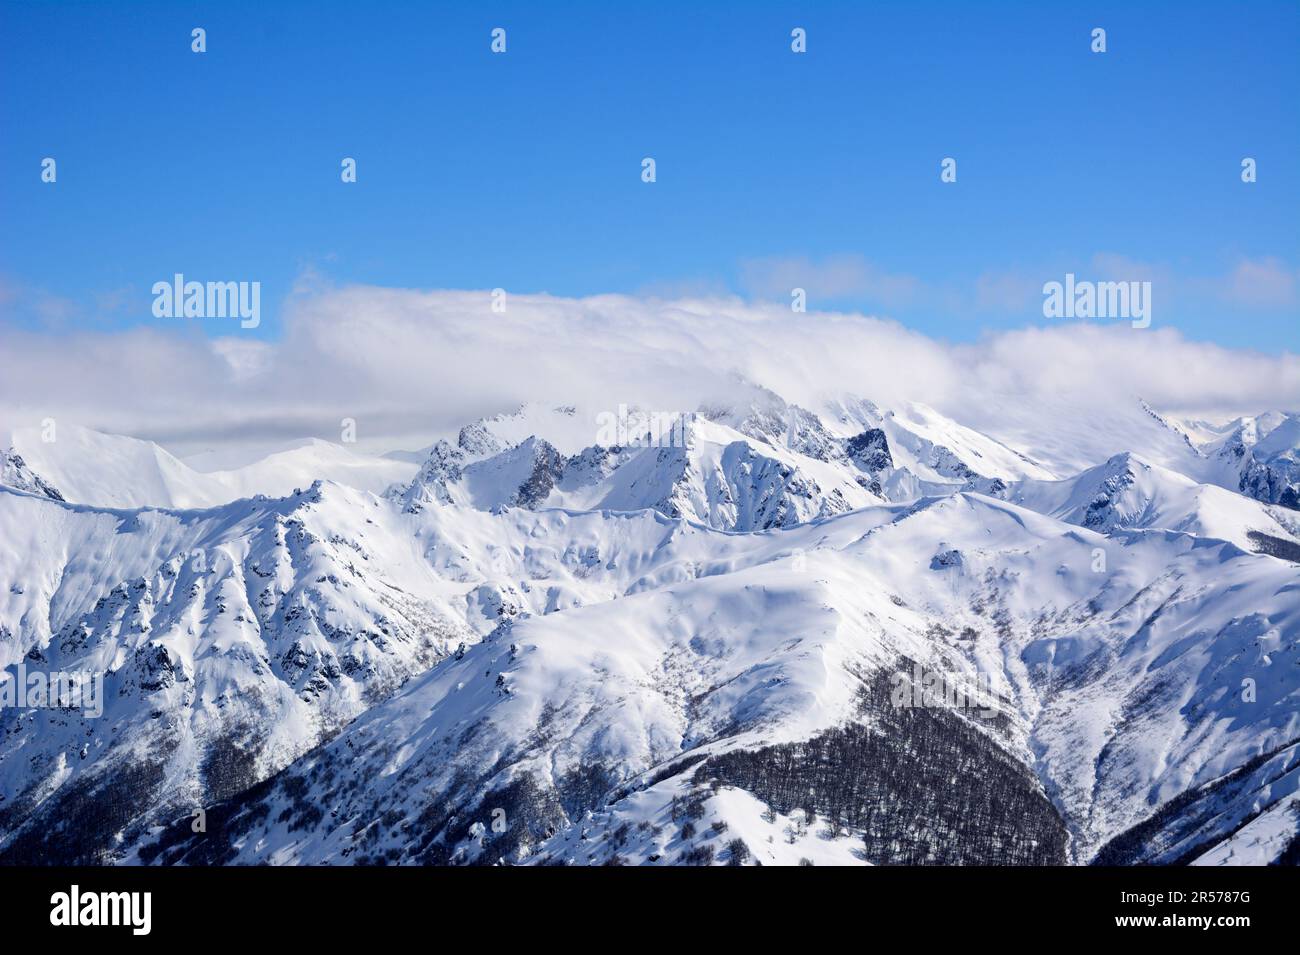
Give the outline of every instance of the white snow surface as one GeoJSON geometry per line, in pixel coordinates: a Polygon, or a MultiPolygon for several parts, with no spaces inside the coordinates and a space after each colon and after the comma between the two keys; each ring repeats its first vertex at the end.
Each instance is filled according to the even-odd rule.
{"type": "Polygon", "coordinates": [[[310,485],[315,480],[331,480],[375,493],[411,479],[417,468],[410,463],[356,453],[344,446],[316,439],[298,443],[296,447],[273,453],[242,468],[204,472],[193,468],[153,442],[125,436],[105,434],[70,423],[58,423],[53,441],[45,441],[40,428],[15,429],[10,443],[32,469],[54,485],[68,501],[104,507],[134,508],[145,507],[190,508],[208,507],[259,494],[279,496],[310,485]]]}
{"type": "Polygon", "coordinates": [[[1276,500],[1292,478],[1300,419],[1278,412],[1219,426],[1171,422],[1140,403],[1112,420],[1031,427],[1029,413],[1008,416],[994,438],[916,404],[889,409],[843,395],[810,412],[759,390],[750,404],[691,412],[672,444],[601,444],[592,412],[544,402],[478,422],[432,446],[423,465],[314,440],[231,471],[198,472],[153,443],[60,424],[56,442],[20,431],[0,494],[0,665],[107,674],[103,717],[51,709],[0,712],[0,806],[24,806],[21,817],[0,816],[0,855],[34,836],[43,807],[127,774],[146,791],[97,858],[133,862],[183,809],[234,798],[281,771],[326,812],[305,815],[282,787],[259,797],[267,811],[231,844],[229,861],[308,864],[408,858],[436,802],[474,780],[478,795],[451,816],[483,823],[447,849],[453,862],[729,862],[740,839],[747,864],[867,864],[860,832],[809,825],[731,784],[701,792],[690,768],[723,754],[806,740],[860,720],[863,682],[912,660],[964,686],[991,685],[1002,731],[959,713],[1021,764],[1064,822],[1068,861],[1082,863],[1186,793],[1203,793],[1144,843],[1156,861],[1252,865],[1277,859],[1296,839],[1300,724],[1300,568],[1297,512],[1276,500]],[[597,771],[600,800],[496,860],[487,793],[526,780],[548,794],[597,771]],[[848,454],[848,441],[873,429],[885,435],[892,464],[869,472],[848,454]],[[684,837],[675,799],[700,802],[694,837],[684,837]]]}

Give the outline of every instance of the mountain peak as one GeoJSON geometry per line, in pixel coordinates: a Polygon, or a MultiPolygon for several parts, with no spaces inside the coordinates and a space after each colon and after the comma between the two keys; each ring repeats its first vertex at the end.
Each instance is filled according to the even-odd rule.
{"type": "Polygon", "coordinates": [[[58,501],[63,501],[64,497],[57,489],[28,466],[22,457],[11,448],[0,451],[0,485],[17,490],[40,495],[58,501]]]}

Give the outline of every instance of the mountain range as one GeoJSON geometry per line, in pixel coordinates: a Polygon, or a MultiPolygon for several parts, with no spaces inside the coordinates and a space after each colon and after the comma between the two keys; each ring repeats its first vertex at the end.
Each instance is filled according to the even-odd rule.
{"type": "Polygon", "coordinates": [[[17,430],[0,456],[0,666],[103,676],[103,714],[36,705],[0,708],[0,863],[297,864],[1259,864],[1300,860],[1300,415],[1273,411],[1218,424],[1165,416],[1136,399],[1103,417],[1038,409],[977,430],[918,403],[886,407],[842,393],[808,409],[749,383],[736,400],[675,412],[538,402],[472,422],[418,450],[372,454],[314,439],[236,468],[205,470],[149,441],[59,423],[57,431],[17,430]]]}

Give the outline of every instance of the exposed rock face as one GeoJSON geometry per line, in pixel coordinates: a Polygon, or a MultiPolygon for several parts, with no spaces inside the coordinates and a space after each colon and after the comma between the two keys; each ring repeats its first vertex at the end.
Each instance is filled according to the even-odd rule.
{"type": "Polygon", "coordinates": [[[494,435],[490,432],[482,422],[476,422],[461,429],[458,435],[457,447],[466,455],[472,458],[482,458],[498,453],[505,449],[505,445],[494,435]]]}
{"type": "Polygon", "coordinates": [[[533,456],[533,465],[531,473],[519,487],[511,503],[515,505],[531,509],[538,507],[546,500],[564,472],[566,460],[549,442],[531,437],[522,447],[533,456]]]}
{"type": "Polygon", "coordinates": [[[1127,465],[1123,470],[1109,477],[1103,482],[1096,495],[1089,503],[1084,516],[1083,526],[1104,532],[1113,529],[1119,522],[1121,512],[1119,503],[1126,491],[1134,485],[1136,478],[1127,465]]]}
{"type": "Polygon", "coordinates": [[[1293,509],[1300,509],[1300,463],[1283,459],[1275,459],[1268,462],[1252,461],[1243,468],[1239,488],[1242,493],[1261,501],[1278,504],[1293,509]]]}
{"type": "Polygon", "coordinates": [[[466,456],[461,449],[452,447],[447,441],[440,441],[435,444],[416,477],[402,495],[407,511],[417,512],[427,503],[447,504],[452,501],[451,487],[462,479],[462,466],[466,456]]]}
{"type": "Polygon", "coordinates": [[[874,474],[885,469],[892,468],[894,464],[889,448],[887,438],[883,430],[872,427],[847,440],[845,450],[850,460],[866,471],[874,474]]]}
{"type": "MultiPolygon", "coordinates": [[[[0,652],[30,669],[103,675],[103,712],[25,704],[0,706],[0,863],[705,864],[716,859],[833,863],[1286,862],[1300,855],[1300,748],[1294,699],[1300,625],[1300,518],[1236,492],[1240,475],[1258,475],[1260,493],[1276,493],[1290,445],[1242,442],[1211,485],[1124,453],[1069,477],[1016,478],[1012,452],[933,413],[821,421],[793,405],[768,400],[684,419],[667,444],[592,445],[573,409],[487,420],[434,445],[411,484],[382,498],[324,481],[285,498],[245,498],[209,509],[70,507],[39,491],[0,489],[0,652]],[[191,829],[193,807],[206,806],[208,831],[191,829]]],[[[5,474],[40,489],[18,458],[5,474]]]]}
{"type": "Polygon", "coordinates": [[[1262,502],[1278,504],[1293,509],[1300,509],[1300,416],[1282,412],[1269,412],[1261,415],[1239,419],[1217,441],[1211,442],[1207,449],[1211,460],[1228,473],[1216,477],[1224,486],[1233,487],[1233,483],[1225,478],[1232,476],[1237,477],[1235,489],[1262,502]]]}
{"type": "MultiPolygon", "coordinates": [[[[69,516],[85,534],[101,534],[89,560],[111,561],[143,540],[164,540],[167,554],[145,574],[122,581],[27,652],[28,667],[51,673],[96,674],[102,682],[101,708],[0,708],[0,836],[10,861],[79,864],[102,862],[113,853],[117,834],[184,805],[206,805],[244,790],[302,755],[474,635],[412,586],[387,548],[392,539],[378,531],[371,514],[401,512],[392,504],[335,486],[315,487],[288,498],[239,501],[211,512],[144,511],[134,524],[82,509],[69,516]]],[[[41,506],[30,500],[8,502],[11,508],[41,506]]]]}
{"type": "Polygon", "coordinates": [[[41,495],[57,501],[63,501],[64,497],[56,488],[31,469],[14,450],[0,450],[0,485],[27,492],[41,495]]]}
{"type": "Polygon", "coordinates": [[[796,405],[785,405],[756,407],[741,419],[736,428],[741,433],[761,440],[776,447],[785,447],[811,458],[826,462],[844,461],[844,452],[840,443],[825,427],[818,416],[796,405]]]}

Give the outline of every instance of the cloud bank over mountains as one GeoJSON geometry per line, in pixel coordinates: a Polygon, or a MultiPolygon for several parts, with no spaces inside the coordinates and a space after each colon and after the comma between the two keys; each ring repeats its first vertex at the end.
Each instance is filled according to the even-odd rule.
{"type": "Polygon", "coordinates": [[[0,430],[65,419],[178,447],[267,442],[313,435],[336,439],[342,418],[356,419],[361,444],[398,446],[546,395],[555,400],[602,408],[612,400],[646,408],[687,409],[728,397],[738,377],[763,383],[799,404],[813,405],[826,395],[849,391],[881,401],[921,401],[972,427],[1019,416],[1083,414],[1140,396],[1157,410],[1219,420],[1268,408],[1300,408],[1300,356],[1284,351],[1272,355],[1189,341],[1170,326],[1134,330],[1125,322],[1065,323],[989,334],[975,344],[952,344],[917,333],[892,320],[852,313],[792,312],[788,305],[751,303],[732,297],[666,299],[609,295],[570,299],[541,295],[507,295],[504,312],[493,310],[490,291],[429,291],[352,286],[303,289],[286,304],[283,335],[274,341],[239,336],[207,337],[186,319],[114,332],[43,333],[0,327],[0,430]]]}

